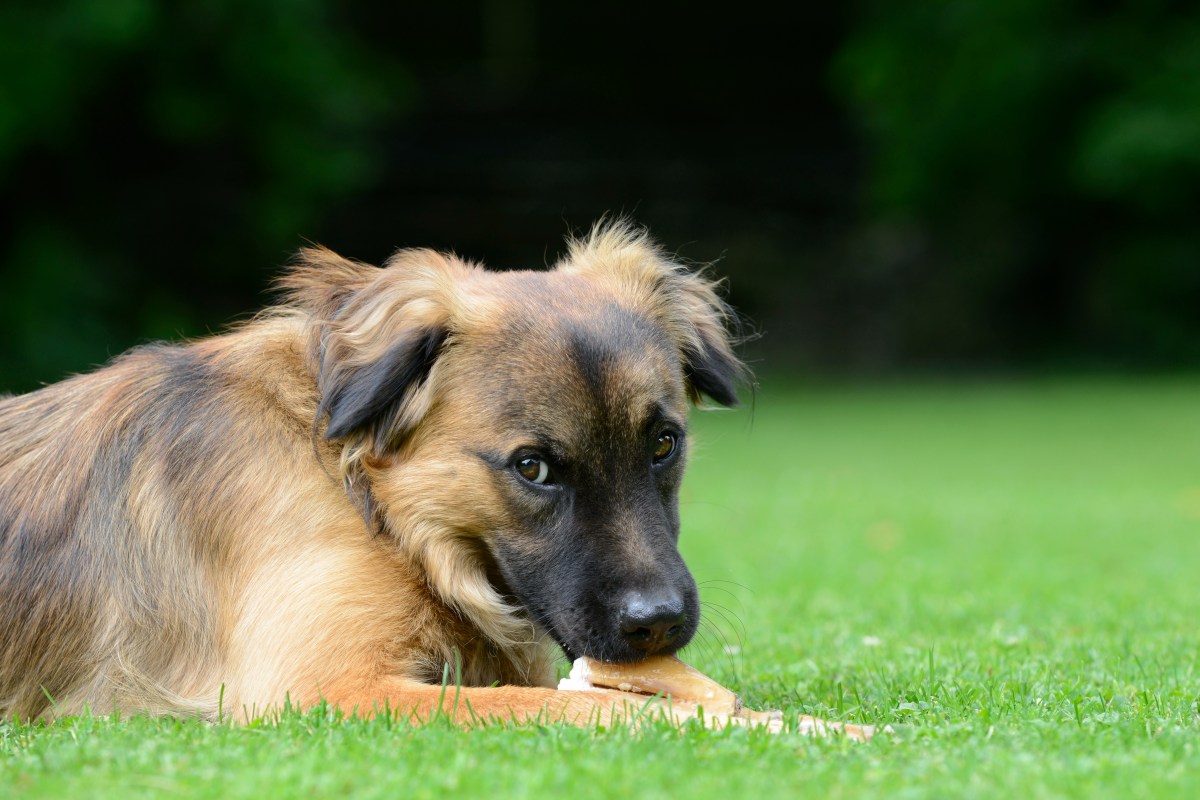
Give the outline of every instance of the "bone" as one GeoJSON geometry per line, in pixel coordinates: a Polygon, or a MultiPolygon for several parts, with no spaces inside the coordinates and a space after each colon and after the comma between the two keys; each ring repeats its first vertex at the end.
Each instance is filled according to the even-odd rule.
{"type": "MultiPolygon", "coordinates": [[[[780,711],[757,711],[745,708],[736,694],[674,656],[652,656],[642,661],[630,664],[607,663],[584,657],[576,660],[568,677],[561,680],[558,689],[573,691],[615,691],[634,696],[664,696],[674,705],[675,717],[681,721],[694,714],[695,708],[702,708],[709,722],[718,727],[729,725],[764,727],[774,733],[783,732],[785,725],[780,711]]],[[[851,725],[828,721],[809,716],[800,716],[796,731],[811,736],[843,735],[858,741],[868,741],[875,733],[874,727],[851,725]]]]}
{"type": "Polygon", "coordinates": [[[587,658],[577,659],[573,666],[567,688],[574,688],[582,684],[642,695],[663,695],[673,700],[704,708],[706,713],[728,715],[735,715],[742,706],[737,695],[692,667],[672,656],[652,656],[634,664],[621,664],[602,662],[587,658]]]}

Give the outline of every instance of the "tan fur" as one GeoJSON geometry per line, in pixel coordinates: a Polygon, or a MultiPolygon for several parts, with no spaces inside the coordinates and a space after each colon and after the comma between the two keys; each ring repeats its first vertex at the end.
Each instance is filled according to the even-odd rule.
{"type": "Polygon", "coordinates": [[[633,227],[618,222],[571,243],[565,261],[549,273],[494,273],[447,255],[424,250],[401,251],[382,269],[348,260],[322,248],[308,249],[281,281],[287,302],[228,333],[180,346],[140,347],[94,373],[0,402],[0,715],[27,718],[112,709],[215,716],[223,694],[224,710],[245,719],[289,700],[304,707],[324,699],[347,710],[383,707],[427,717],[442,697],[442,671],[460,663],[464,700],[480,718],[559,718],[578,723],[612,714],[594,699],[549,691],[554,679],[555,654],[545,632],[490,582],[484,555],[493,537],[515,525],[476,449],[504,450],[519,443],[498,416],[495,398],[478,387],[481,372],[503,370],[514,385],[530,387],[529,413],[560,427],[564,436],[593,409],[564,376],[566,354],[538,336],[550,322],[587,326],[596,307],[621,308],[661,329],[672,348],[624,354],[613,366],[625,398],[666,396],[675,415],[699,396],[683,365],[710,352],[736,366],[726,326],[730,320],[710,281],[675,264],[633,227]],[[413,336],[439,329],[436,360],[366,425],[331,440],[324,437],[339,392],[413,336]]]}

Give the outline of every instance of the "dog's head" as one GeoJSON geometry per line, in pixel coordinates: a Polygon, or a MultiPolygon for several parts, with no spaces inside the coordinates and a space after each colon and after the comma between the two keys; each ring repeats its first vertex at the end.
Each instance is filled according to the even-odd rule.
{"type": "Polygon", "coordinates": [[[551,271],[491,272],[430,251],[402,251],[381,270],[344,260],[326,251],[308,251],[285,282],[316,322],[313,352],[325,437],[344,443],[343,472],[351,493],[424,571],[434,591],[502,646],[529,639],[528,622],[537,622],[570,656],[626,661],[678,649],[690,640],[700,620],[697,588],[677,549],[679,534],[678,492],[689,448],[687,410],[704,395],[722,405],[733,406],[744,368],[732,352],[727,325],[732,319],[710,281],[672,262],[640,232],[621,224],[597,227],[585,240],[571,241],[567,257],[551,271]]]}

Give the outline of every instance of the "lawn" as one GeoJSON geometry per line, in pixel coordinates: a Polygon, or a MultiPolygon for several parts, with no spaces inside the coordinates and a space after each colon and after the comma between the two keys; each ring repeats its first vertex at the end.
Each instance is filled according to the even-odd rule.
{"type": "Polygon", "coordinates": [[[865,744],[745,731],[589,730],[534,726],[473,731],[339,720],[320,710],[241,728],[169,720],[77,718],[46,727],[0,724],[0,797],[180,795],[187,797],[444,797],[452,791],[498,798],[537,796],[582,797],[993,796],[1200,796],[1200,380],[1148,379],[794,386],[766,379],[753,411],[696,415],[692,467],[683,491],[683,549],[704,592],[709,623],[684,658],[741,692],[750,705],[896,727],[896,733],[865,744]]]}

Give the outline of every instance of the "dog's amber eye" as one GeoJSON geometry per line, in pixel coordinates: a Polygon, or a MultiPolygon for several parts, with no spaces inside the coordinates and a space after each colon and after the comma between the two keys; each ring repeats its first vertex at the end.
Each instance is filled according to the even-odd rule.
{"type": "Polygon", "coordinates": [[[526,480],[532,483],[540,485],[554,482],[550,480],[550,472],[548,464],[543,460],[531,457],[527,457],[518,461],[515,466],[518,473],[526,480]]]}
{"type": "Polygon", "coordinates": [[[677,443],[675,435],[668,432],[664,432],[657,437],[655,449],[653,455],[655,462],[661,462],[670,457],[676,449],[677,443]]]}

